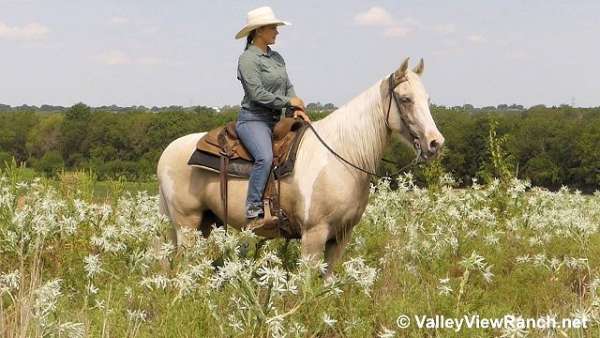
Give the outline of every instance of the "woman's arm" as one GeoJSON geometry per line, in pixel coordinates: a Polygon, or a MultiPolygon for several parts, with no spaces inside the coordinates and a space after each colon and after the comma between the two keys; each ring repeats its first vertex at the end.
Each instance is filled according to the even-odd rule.
{"type": "Polygon", "coordinates": [[[287,80],[286,85],[286,95],[290,97],[296,97],[296,93],[295,92],[294,87],[289,80],[289,76],[287,76],[287,72],[286,71],[286,76],[287,80]]]}
{"type": "Polygon", "coordinates": [[[291,96],[277,95],[265,89],[259,77],[259,68],[256,59],[246,57],[241,55],[238,64],[238,77],[241,81],[245,91],[250,98],[250,100],[273,109],[280,109],[289,106],[290,99],[296,95],[291,96]]]}

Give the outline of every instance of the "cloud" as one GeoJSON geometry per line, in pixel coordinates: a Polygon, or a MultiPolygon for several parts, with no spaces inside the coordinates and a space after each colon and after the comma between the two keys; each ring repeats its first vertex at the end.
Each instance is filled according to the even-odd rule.
{"type": "Polygon", "coordinates": [[[120,25],[126,24],[130,22],[129,18],[124,17],[120,16],[112,16],[109,21],[111,24],[120,25]]]}
{"type": "Polygon", "coordinates": [[[105,52],[98,56],[98,60],[103,63],[109,65],[118,65],[127,64],[131,63],[131,60],[129,56],[123,52],[118,50],[111,50],[113,51],[109,51],[105,52]]]}
{"type": "Polygon", "coordinates": [[[371,26],[386,26],[393,25],[394,22],[390,14],[384,9],[375,5],[365,12],[359,13],[355,16],[355,22],[360,25],[371,26]]]}
{"type": "Polygon", "coordinates": [[[442,44],[447,47],[459,47],[459,44],[457,40],[450,38],[445,38],[442,40],[442,44]]]}
{"type": "Polygon", "coordinates": [[[151,34],[157,33],[160,29],[160,27],[156,26],[145,26],[141,28],[141,31],[142,33],[151,34]]]}
{"type": "Polygon", "coordinates": [[[507,58],[512,60],[521,61],[528,60],[532,59],[531,54],[526,51],[522,50],[510,50],[506,55],[507,58]]]}
{"type": "Polygon", "coordinates": [[[466,39],[471,42],[477,44],[481,44],[487,42],[487,40],[483,35],[479,34],[472,34],[468,36],[467,35],[466,39]]]}
{"type": "Polygon", "coordinates": [[[144,20],[122,16],[113,16],[108,19],[106,24],[116,29],[127,29],[135,33],[150,34],[154,34],[160,30],[159,26],[151,22],[144,20]]]}
{"type": "Polygon", "coordinates": [[[449,48],[441,49],[437,49],[432,51],[432,54],[438,56],[453,56],[461,54],[463,51],[463,49],[456,47],[451,47],[449,48]]]}
{"type": "Polygon", "coordinates": [[[155,57],[141,57],[136,60],[136,63],[144,65],[158,65],[163,64],[165,63],[163,59],[155,57]]]}
{"type": "Polygon", "coordinates": [[[132,64],[149,66],[166,64],[166,61],[164,59],[152,56],[131,57],[131,56],[124,52],[119,50],[111,50],[102,53],[96,57],[96,60],[104,64],[113,66],[114,65],[125,65],[132,64]]]}
{"type": "Polygon", "coordinates": [[[9,26],[1,22],[0,23],[0,39],[20,41],[43,40],[48,36],[49,29],[45,26],[36,22],[30,23],[23,26],[9,26]]]}
{"type": "Polygon", "coordinates": [[[401,25],[397,25],[386,28],[383,34],[387,37],[404,37],[406,36],[413,31],[413,29],[409,27],[399,26],[401,25]]]}
{"type": "Polygon", "coordinates": [[[454,24],[439,24],[441,25],[437,25],[432,28],[434,31],[443,35],[447,35],[456,32],[456,28],[454,24]]]}
{"type": "Polygon", "coordinates": [[[355,23],[361,26],[383,27],[383,35],[387,37],[405,37],[416,29],[419,25],[418,21],[412,18],[405,18],[400,21],[396,21],[388,11],[383,8],[378,6],[374,6],[367,10],[367,11],[356,14],[354,18],[355,23]]]}

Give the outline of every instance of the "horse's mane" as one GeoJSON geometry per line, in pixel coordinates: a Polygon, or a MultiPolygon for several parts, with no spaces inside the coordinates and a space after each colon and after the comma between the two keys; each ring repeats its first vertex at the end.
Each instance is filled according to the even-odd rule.
{"type": "Polygon", "coordinates": [[[321,120],[314,123],[316,129],[324,140],[339,154],[350,162],[361,168],[374,172],[377,168],[389,136],[385,126],[385,119],[380,88],[382,80],[379,81],[321,120]]]}

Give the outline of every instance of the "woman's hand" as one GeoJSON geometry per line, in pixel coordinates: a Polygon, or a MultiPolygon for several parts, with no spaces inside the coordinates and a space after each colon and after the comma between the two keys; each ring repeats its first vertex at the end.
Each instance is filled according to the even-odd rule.
{"type": "Polygon", "coordinates": [[[306,122],[310,122],[310,118],[308,116],[305,112],[305,108],[303,100],[296,96],[296,97],[291,98],[289,102],[292,107],[293,111],[293,117],[296,118],[300,117],[301,118],[306,122]]]}
{"type": "Polygon", "coordinates": [[[294,108],[301,109],[303,112],[305,109],[304,103],[302,99],[296,96],[296,97],[291,98],[289,102],[292,107],[294,108]]]}
{"type": "Polygon", "coordinates": [[[310,122],[310,118],[308,116],[304,111],[299,109],[295,109],[293,113],[293,116],[294,118],[301,117],[304,121],[309,122],[310,122]]]}

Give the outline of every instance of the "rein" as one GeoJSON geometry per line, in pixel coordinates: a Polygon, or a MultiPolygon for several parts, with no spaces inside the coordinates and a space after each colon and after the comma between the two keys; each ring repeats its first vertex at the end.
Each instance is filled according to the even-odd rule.
{"type": "MultiPolygon", "coordinates": [[[[416,150],[416,157],[408,164],[402,167],[393,174],[386,176],[376,174],[359,167],[345,159],[331,148],[320,136],[316,131],[310,122],[307,122],[309,127],[313,132],[319,141],[333,154],[341,160],[352,167],[369,175],[380,178],[394,176],[415,165],[419,162],[421,155],[421,148],[418,142],[413,143],[416,150]]],[[[391,128],[388,121],[391,108],[392,99],[394,100],[400,113],[400,117],[415,141],[419,139],[416,134],[410,127],[402,113],[402,107],[399,100],[394,91],[395,86],[402,82],[407,81],[406,78],[397,84],[394,84],[393,77],[393,72],[389,77],[389,94],[390,98],[385,120],[385,124],[389,131],[391,128]]],[[[399,163],[383,158],[382,160],[389,163],[393,163],[399,166],[399,163]]]]}

